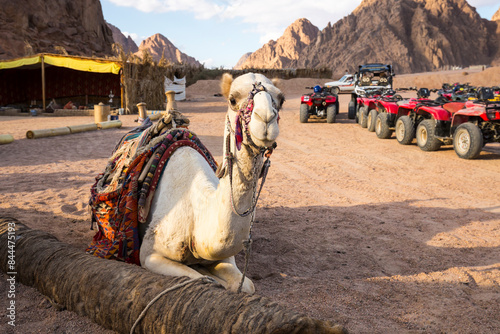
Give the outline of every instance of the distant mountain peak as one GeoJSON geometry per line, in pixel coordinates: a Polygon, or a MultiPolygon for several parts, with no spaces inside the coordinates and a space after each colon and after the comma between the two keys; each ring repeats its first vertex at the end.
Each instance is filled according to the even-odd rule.
{"type": "Polygon", "coordinates": [[[251,54],[240,64],[241,60],[238,63],[238,68],[285,68],[289,66],[292,60],[296,60],[303,49],[315,40],[320,30],[308,20],[304,18],[300,18],[287,27],[283,35],[275,41],[271,40],[259,49],[251,54]]]}
{"type": "Polygon", "coordinates": [[[491,20],[494,21],[500,21],[500,7],[495,14],[493,16],[491,20]]]}
{"type": "Polygon", "coordinates": [[[182,52],[173,44],[168,40],[168,38],[159,33],[153,35],[142,41],[138,48],[138,50],[135,54],[141,58],[143,54],[143,50],[148,50],[154,60],[159,61],[163,55],[168,60],[174,63],[179,63],[196,66],[201,66],[201,64],[194,58],[182,52]]]}
{"type": "Polygon", "coordinates": [[[117,43],[121,45],[125,53],[130,53],[128,52],[134,53],[138,51],[138,49],[137,45],[133,39],[129,36],[128,37],[123,34],[120,29],[113,25],[108,22],[106,22],[109,28],[111,29],[113,37],[115,43],[117,43]]]}

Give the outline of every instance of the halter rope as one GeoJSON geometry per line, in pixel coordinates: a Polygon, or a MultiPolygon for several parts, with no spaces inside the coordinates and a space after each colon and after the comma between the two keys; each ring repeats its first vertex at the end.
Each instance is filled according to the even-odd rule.
{"type": "MultiPolygon", "coordinates": [[[[248,266],[249,256],[252,240],[252,230],[255,219],[255,209],[268,173],[270,165],[270,157],[277,143],[274,143],[272,147],[263,148],[258,146],[253,142],[249,129],[249,125],[254,106],[254,96],[258,93],[267,90],[260,82],[253,84],[253,89],[249,94],[247,100],[237,112],[235,130],[232,129],[230,120],[228,115],[226,124],[228,129],[226,140],[225,165],[219,172],[219,179],[225,175],[225,167],[228,171],[230,184],[230,202],[233,213],[240,217],[244,217],[251,215],[249,234],[248,238],[243,244],[245,251],[245,265],[241,280],[237,292],[241,292],[248,266]],[[251,146],[259,151],[252,159],[252,170],[253,182],[252,204],[245,212],[241,213],[235,207],[233,191],[233,164],[234,156],[230,148],[230,142],[231,134],[235,135],[235,142],[237,150],[240,150],[243,142],[243,133],[245,133],[247,141],[246,145],[251,146]],[[260,172],[258,172],[257,161],[259,156],[266,157],[265,161],[260,172]],[[262,178],[261,184],[257,192],[258,178],[262,178]]],[[[273,100],[273,107],[277,109],[273,100]]]]}

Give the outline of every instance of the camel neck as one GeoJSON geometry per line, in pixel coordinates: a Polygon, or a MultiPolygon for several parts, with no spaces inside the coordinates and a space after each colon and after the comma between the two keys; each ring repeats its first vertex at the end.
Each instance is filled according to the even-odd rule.
{"type": "Polygon", "coordinates": [[[240,150],[237,150],[234,138],[229,132],[231,130],[227,129],[225,130],[226,139],[229,133],[229,139],[225,141],[224,152],[231,152],[232,160],[230,164],[227,160],[227,170],[224,177],[220,181],[225,193],[232,196],[232,200],[236,210],[240,213],[247,211],[252,206],[254,193],[256,190],[256,182],[263,166],[263,156],[257,153],[247,145],[243,144],[240,150]]]}

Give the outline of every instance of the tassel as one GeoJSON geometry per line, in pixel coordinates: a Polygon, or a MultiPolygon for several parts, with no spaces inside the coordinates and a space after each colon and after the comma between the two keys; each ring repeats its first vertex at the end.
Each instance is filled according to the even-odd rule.
{"type": "Polygon", "coordinates": [[[240,148],[241,150],[241,146],[243,139],[241,124],[240,118],[241,114],[239,112],[236,118],[235,130],[236,146],[239,152],[240,148]]]}

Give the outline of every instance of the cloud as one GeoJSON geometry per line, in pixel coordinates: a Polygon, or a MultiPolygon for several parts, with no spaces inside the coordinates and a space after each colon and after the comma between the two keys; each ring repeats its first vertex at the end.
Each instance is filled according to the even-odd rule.
{"type": "Polygon", "coordinates": [[[147,37],[145,36],[139,36],[138,34],[134,33],[130,33],[123,31],[125,32],[122,32],[125,37],[131,37],[134,42],[139,46],[142,41],[147,37]]]}
{"type": "Polygon", "coordinates": [[[297,19],[306,17],[321,30],[330,22],[333,23],[352,12],[362,0],[338,0],[334,3],[326,1],[314,2],[307,0],[255,0],[251,1],[245,0],[120,0],[108,0],[118,6],[132,7],[143,12],[158,12],[162,13],[175,12],[185,12],[192,13],[196,19],[202,20],[211,19],[217,19],[221,21],[230,20],[239,21],[246,25],[245,31],[259,34],[261,42],[266,43],[271,39],[276,39],[281,36],[285,29],[297,19]]]}
{"type": "Polygon", "coordinates": [[[487,6],[499,6],[499,4],[498,0],[468,0],[467,2],[472,6],[476,7],[487,6]]]}
{"type": "Polygon", "coordinates": [[[181,0],[183,1],[175,0],[108,0],[118,6],[132,7],[143,12],[149,13],[153,12],[162,13],[184,11],[193,13],[196,19],[209,19],[217,15],[223,11],[223,7],[215,3],[215,1],[201,0],[181,0]]]}

